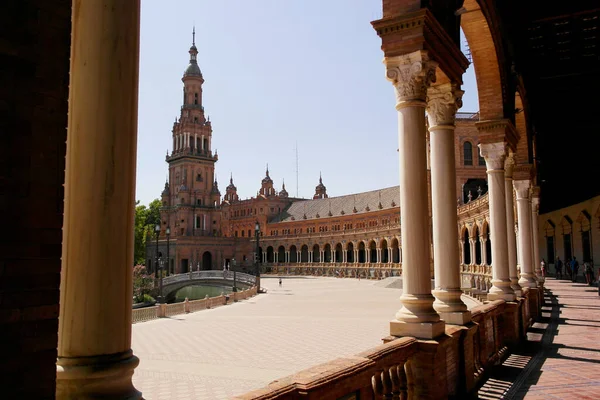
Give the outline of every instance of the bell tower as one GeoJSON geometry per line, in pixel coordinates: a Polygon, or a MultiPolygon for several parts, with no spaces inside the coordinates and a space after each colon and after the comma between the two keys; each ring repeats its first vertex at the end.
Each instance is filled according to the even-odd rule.
{"type": "Polygon", "coordinates": [[[218,156],[211,150],[212,126],[209,118],[205,116],[202,94],[204,79],[197,60],[198,50],[195,44],[195,29],[194,27],[192,44],[189,50],[189,64],[183,74],[183,103],[180,109],[180,115],[176,117],[172,130],[172,152],[167,154],[166,160],[169,165],[169,178],[163,194],[164,221],[171,226],[172,234],[183,236],[213,235],[214,218],[218,217],[215,212],[220,203],[220,196],[215,196],[219,189],[216,185],[215,166],[218,156]]]}

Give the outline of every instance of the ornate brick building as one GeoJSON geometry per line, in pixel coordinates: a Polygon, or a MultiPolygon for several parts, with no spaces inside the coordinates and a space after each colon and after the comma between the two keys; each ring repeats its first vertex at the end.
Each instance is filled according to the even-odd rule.
{"type": "MultiPolygon", "coordinates": [[[[172,131],[173,147],[166,159],[169,165],[169,178],[162,193],[161,230],[157,248],[156,241],[150,240],[147,247],[147,264],[153,271],[157,255],[164,260],[168,254],[171,274],[203,269],[220,269],[234,258],[242,268],[249,268],[253,262],[255,250],[255,223],[259,223],[261,235],[259,251],[261,262],[266,265],[339,263],[346,266],[356,264],[391,268],[385,274],[400,273],[401,254],[399,186],[329,198],[321,175],[311,200],[290,197],[283,182],[281,190],[276,189],[268,167],[255,197],[240,201],[232,175],[222,200],[215,176],[215,165],[218,159],[211,146],[212,124],[205,114],[202,92],[203,76],[197,62],[198,51],[193,40],[189,53],[191,58],[182,78],[184,95],[179,117],[174,122],[172,131]],[[166,235],[167,227],[170,233],[168,241],[166,235]]],[[[479,113],[457,113],[455,149],[457,184],[457,205],[468,203],[487,192],[485,161],[477,149],[478,131],[475,125],[479,118],[479,113]]]]}

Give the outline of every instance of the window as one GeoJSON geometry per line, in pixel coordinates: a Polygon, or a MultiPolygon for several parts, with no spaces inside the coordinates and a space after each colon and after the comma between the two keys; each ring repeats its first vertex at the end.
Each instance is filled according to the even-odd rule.
{"type": "Polygon", "coordinates": [[[470,142],[466,141],[463,145],[464,161],[464,165],[467,166],[473,165],[472,152],[472,145],[470,142]]]}
{"type": "Polygon", "coordinates": [[[194,104],[197,105],[198,103],[198,93],[194,93],[194,104]]]}
{"type": "Polygon", "coordinates": [[[235,231],[234,236],[237,237],[238,237],[238,231],[235,231]]]}
{"type": "Polygon", "coordinates": [[[184,204],[184,198],[181,198],[181,204],[184,204]]]}
{"type": "Polygon", "coordinates": [[[196,181],[202,182],[203,180],[201,174],[202,173],[198,173],[196,179],[196,181]]]}
{"type": "Polygon", "coordinates": [[[196,202],[197,205],[202,205],[202,203],[201,199],[197,199],[196,202]]]}
{"type": "Polygon", "coordinates": [[[484,166],[486,165],[484,157],[482,157],[480,148],[479,150],[478,148],[478,165],[480,166],[484,166]]]}
{"type": "Polygon", "coordinates": [[[241,237],[244,237],[245,236],[245,232],[243,229],[241,232],[241,237]]]}

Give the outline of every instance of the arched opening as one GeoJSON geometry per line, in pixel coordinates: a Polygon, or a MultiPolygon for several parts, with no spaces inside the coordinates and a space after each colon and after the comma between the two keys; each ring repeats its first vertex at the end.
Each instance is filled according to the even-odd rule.
{"type": "Polygon", "coordinates": [[[282,263],[286,261],[285,257],[286,259],[285,249],[283,246],[279,246],[277,254],[277,262],[282,263]]]}
{"type": "Polygon", "coordinates": [[[544,225],[544,231],[546,246],[547,262],[554,264],[555,258],[555,224],[549,218],[544,225]]]}
{"type": "Polygon", "coordinates": [[[572,239],[572,226],[573,222],[569,216],[564,216],[561,221],[561,225],[562,229],[563,237],[564,261],[568,261],[572,258],[573,254],[572,239]]]}
{"type": "Polygon", "coordinates": [[[312,253],[312,261],[313,263],[317,263],[321,262],[320,257],[320,249],[318,244],[316,244],[313,246],[312,253]]]}
{"type": "Polygon", "coordinates": [[[465,141],[463,145],[463,165],[468,166],[472,166],[473,164],[473,146],[471,142],[467,141],[465,141]]]}
{"type": "Polygon", "coordinates": [[[389,261],[389,254],[387,244],[387,240],[383,239],[381,242],[381,262],[384,263],[388,263],[389,261]]]}
{"type": "Polygon", "coordinates": [[[361,241],[358,246],[358,263],[365,263],[366,261],[366,257],[365,246],[364,242],[361,241]]]}
{"type": "Polygon", "coordinates": [[[464,229],[463,234],[463,262],[466,266],[471,264],[471,251],[470,246],[469,233],[467,229],[464,229]]]}
{"type": "Polygon", "coordinates": [[[391,245],[392,251],[392,262],[395,263],[400,263],[400,257],[399,242],[397,238],[394,238],[392,241],[391,245]]]}
{"type": "Polygon", "coordinates": [[[487,180],[478,178],[469,178],[463,186],[463,202],[467,203],[471,200],[477,199],[480,195],[484,195],[488,190],[487,180]],[[471,198],[469,201],[469,192],[471,194],[471,198]]]}
{"type": "Polygon", "coordinates": [[[208,151],[208,139],[205,138],[203,142],[203,149],[204,151],[208,151]]]}
{"type": "Polygon", "coordinates": [[[301,253],[300,262],[305,263],[309,262],[308,261],[308,247],[307,245],[303,245],[301,248],[301,253]]]}
{"type": "Polygon", "coordinates": [[[476,225],[474,234],[475,244],[475,264],[477,265],[481,265],[482,263],[482,254],[481,241],[479,228],[476,225]]]}
{"type": "Polygon", "coordinates": [[[272,246],[268,246],[267,248],[266,261],[268,263],[273,263],[274,261],[274,250],[272,246]]]}
{"type": "Polygon", "coordinates": [[[347,263],[353,263],[355,262],[354,255],[354,246],[352,242],[349,242],[347,246],[347,252],[346,257],[347,263]]]}
{"type": "Polygon", "coordinates": [[[579,215],[577,219],[580,228],[582,251],[582,261],[587,262],[592,260],[592,248],[591,225],[591,215],[586,211],[588,210],[583,210],[579,215]]]}
{"type": "Polygon", "coordinates": [[[369,244],[369,262],[372,263],[376,263],[377,261],[377,250],[375,241],[371,241],[369,244]]]}
{"type": "Polygon", "coordinates": [[[297,247],[294,245],[292,245],[289,250],[290,256],[289,254],[289,259],[290,263],[296,263],[299,261],[298,258],[298,254],[297,247]]]}
{"type": "Polygon", "coordinates": [[[211,252],[207,251],[205,251],[202,256],[202,269],[205,270],[211,270],[212,268],[212,256],[211,252]]]}
{"type": "Polygon", "coordinates": [[[324,259],[323,261],[327,263],[331,262],[332,257],[331,250],[331,246],[330,244],[326,244],[324,248],[324,259]]]}
{"type": "Polygon", "coordinates": [[[486,230],[485,236],[486,238],[486,264],[488,265],[492,265],[492,253],[491,238],[489,230],[489,225],[486,230]]]}
{"type": "Polygon", "coordinates": [[[335,248],[334,262],[339,263],[343,262],[342,255],[343,250],[342,245],[341,243],[338,243],[335,248]]]}

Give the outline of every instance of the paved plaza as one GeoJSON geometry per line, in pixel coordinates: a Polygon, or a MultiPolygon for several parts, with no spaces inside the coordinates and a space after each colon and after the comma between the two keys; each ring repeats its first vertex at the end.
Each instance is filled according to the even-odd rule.
{"type": "Polygon", "coordinates": [[[172,399],[226,399],[263,386],[276,379],[329,360],[358,353],[381,344],[381,339],[389,334],[389,321],[400,308],[399,298],[401,290],[382,287],[382,281],[330,278],[297,277],[284,279],[280,288],[277,279],[263,277],[262,284],[269,292],[239,303],[204,311],[141,323],[133,325],[133,351],[141,360],[139,367],[135,370],[134,383],[147,400],[172,399]]]}

